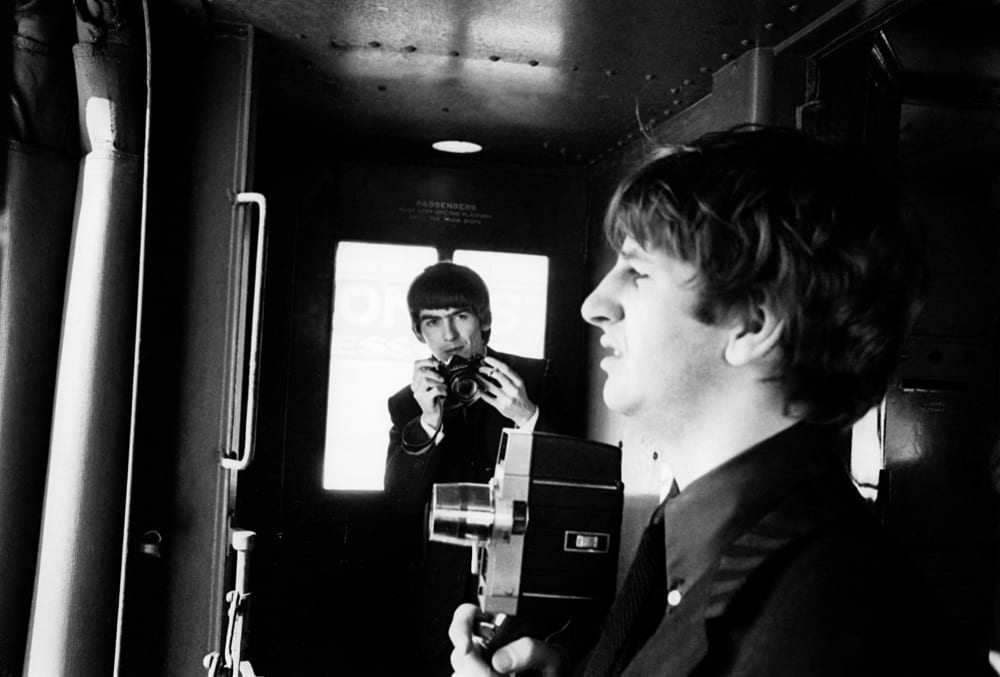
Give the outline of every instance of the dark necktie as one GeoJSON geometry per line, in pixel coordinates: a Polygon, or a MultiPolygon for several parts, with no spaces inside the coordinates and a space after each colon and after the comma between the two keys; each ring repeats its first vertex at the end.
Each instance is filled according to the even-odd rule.
{"type": "Polygon", "coordinates": [[[620,674],[657,627],[664,613],[667,595],[663,517],[665,501],[656,508],[642,536],[634,558],[620,592],[616,598],[608,615],[604,630],[583,672],[581,677],[610,677],[620,674]]]}

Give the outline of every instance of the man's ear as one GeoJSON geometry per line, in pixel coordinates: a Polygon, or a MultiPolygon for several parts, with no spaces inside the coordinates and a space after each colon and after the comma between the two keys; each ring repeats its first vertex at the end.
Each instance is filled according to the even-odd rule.
{"type": "Polygon", "coordinates": [[[725,360],[732,366],[744,366],[765,358],[776,346],[782,335],[785,323],[784,318],[777,315],[769,303],[763,302],[754,302],[747,316],[734,324],[728,338],[724,353],[725,360]]]}

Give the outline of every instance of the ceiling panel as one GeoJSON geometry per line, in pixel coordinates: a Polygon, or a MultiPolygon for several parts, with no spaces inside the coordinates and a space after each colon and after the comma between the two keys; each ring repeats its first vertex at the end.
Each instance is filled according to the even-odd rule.
{"type": "Polygon", "coordinates": [[[203,4],[210,18],[251,23],[268,35],[277,49],[269,60],[269,85],[287,107],[340,140],[423,145],[441,138],[462,138],[482,143],[485,157],[589,164],[709,93],[712,73],[748,49],[779,43],[838,4],[835,0],[636,0],[629,2],[562,0],[279,0],[217,0],[203,4]]]}
{"type": "Polygon", "coordinates": [[[264,87],[266,101],[289,119],[339,143],[405,150],[426,149],[433,140],[452,138],[476,141],[484,146],[483,159],[563,165],[590,165],[710,93],[713,72],[756,46],[788,46],[794,37],[802,49],[813,49],[861,24],[870,29],[880,16],[906,14],[915,18],[888,35],[904,69],[918,71],[964,68],[979,58],[978,75],[996,64],[996,32],[974,16],[997,17],[998,0],[950,0],[943,2],[896,0],[223,0],[170,0],[170,4],[210,19],[254,24],[265,36],[264,87]],[[976,51],[984,36],[994,47],[976,51]],[[978,7],[979,15],[957,10],[978,7]],[[923,9],[905,14],[901,7],[923,9]]]}

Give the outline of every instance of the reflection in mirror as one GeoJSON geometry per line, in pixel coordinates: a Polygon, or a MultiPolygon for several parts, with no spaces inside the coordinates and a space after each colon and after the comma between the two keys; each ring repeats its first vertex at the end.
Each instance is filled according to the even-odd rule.
{"type": "MultiPolygon", "coordinates": [[[[340,242],[336,251],[323,485],[326,490],[381,490],[383,485],[387,436],[390,425],[386,405],[387,398],[410,379],[415,360],[427,357],[427,349],[412,334],[405,296],[410,283],[423,269],[439,259],[434,247],[354,242],[340,242]]],[[[502,338],[501,350],[531,357],[541,357],[544,351],[546,304],[548,280],[548,258],[543,256],[467,250],[455,251],[454,260],[479,272],[490,289],[495,335],[502,338]]]]}

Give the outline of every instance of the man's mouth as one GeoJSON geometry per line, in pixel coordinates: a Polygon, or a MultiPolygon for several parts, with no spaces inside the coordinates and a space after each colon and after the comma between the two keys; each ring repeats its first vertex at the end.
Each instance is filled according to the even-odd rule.
{"type": "Polygon", "coordinates": [[[457,347],[450,348],[442,351],[442,356],[444,357],[443,362],[448,363],[454,356],[459,355],[466,356],[462,355],[465,348],[464,346],[459,346],[457,347]]]}
{"type": "Polygon", "coordinates": [[[608,341],[603,338],[600,341],[600,343],[605,350],[609,353],[606,357],[621,357],[622,354],[620,350],[613,345],[608,341]]]}

